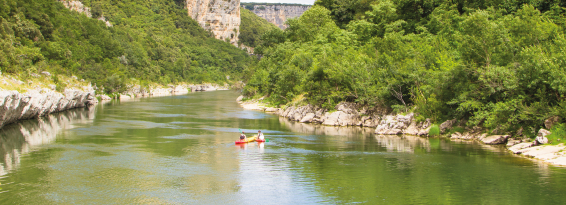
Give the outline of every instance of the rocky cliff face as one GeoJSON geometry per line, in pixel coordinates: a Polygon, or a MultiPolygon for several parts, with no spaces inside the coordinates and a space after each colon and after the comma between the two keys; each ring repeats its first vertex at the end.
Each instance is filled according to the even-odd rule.
{"type": "Polygon", "coordinates": [[[62,93],[56,92],[46,88],[39,90],[32,90],[22,94],[16,91],[0,91],[0,128],[7,124],[15,122],[22,119],[28,119],[74,108],[83,107],[98,103],[98,100],[94,96],[94,91],[91,87],[85,91],[72,89],[67,89],[62,93]]]}
{"type": "Polygon", "coordinates": [[[274,5],[254,5],[252,12],[259,16],[276,25],[280,28],[283,29],[287,28],[287,25],[285,23],[287,19],[294,18],[301,16],[305,11],[312,7],[310,6],[296,6],[274,5]]]}
{"type": "Polygon", "coordinates": [[[201,27],[212,32],[215,38],[223,40],[229,39],[230,43],[237,46],[239,32],[239,28],[241,23],[240,16],[240,0],[186,0],[186,4],[189,16],[190,16],[199,23],[201,27]]]}

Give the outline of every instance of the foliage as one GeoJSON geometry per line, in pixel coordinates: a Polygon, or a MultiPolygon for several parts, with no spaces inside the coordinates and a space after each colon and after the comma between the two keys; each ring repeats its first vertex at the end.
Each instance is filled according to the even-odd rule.
{"type": "MultiPolygon", "coordinates": [[[[289,103],[294,96],[305,94],[307,102],[330,109],[341,101],[355,102],[367,105],[387,106],[401,112],[412,110],[436,122],[457,118],[468,122],[467,126],[482,126],[488,129],[509,132],[522,126],[530,132],[541,127],[546,118],[556,115],[566,118],[566,72],[565,5],[559,1],[479,1],[412,1],[404,0],[350,1],[352,3],[368,6],[345,11],[338,9],[336,5],[346,4],[348,1],[320,0],[299,18],[288,20],[289,27],[283,31],[270,31],[261,37],[260,44],[256,50],[265,55],[254,69],[247,70],[252,75],[245,89],[247,95],[268,96],[272,102],[289,103]]],[[[531,136],[536,133],[524,133],[531,136]]]]}
{"type": "Polygon", "coordinates": [[[551,134],[546,136],[548,139],[550,144],[556,145],[562,143],[566,142],[566,124],[562,123],[558,123],[560,124],[555,124],[550,131],[551,131],[551,134]]]}
{"type": "Polygon", "coordinates": [[[252,12],[246,9],[241,9],[240,16],[241,14],[241,20],[239,40],[238,44],[243,44],[250,47],[256,47],[259,43],[260,37],[268,31],[272,29],[278,29],[278,27],[264,19],[258,16],[252,12]]]}
{"type": "Polygon", "coordinates": [[[103,16],[112,23],[113,27],[107,27],[103,22],[65,8],[62,3],[55,0],[0,0],[0,68],[3,72],[14,73],[37,73],[45,70],[55,74],[73,75],[89,80],[99,86],[103,86],[106,92],[119,92],[125,89],[125,85],[131,78],[144,82],[157,82],[164,84],[182,82],[216,82],[221,83],[226,81],[226,75],[230,75],[233,79],[239,79],[242,71],[253,64],[254,60],[243,51],[229,44],[211,37],[209,32],[205,31],[193,20],[188,16],[184,6],[184,2],[159,0],[150,1],[134,0],[83,0],[84,5],[90,7],[94,16],[103,16]]]}
{"type": "Polygon", "coordinates": [[[431,136],[436,136],[440,135],[440,129],[438,125],[432,125],[429,130],[429,131],[428,135],[431,136]]]}

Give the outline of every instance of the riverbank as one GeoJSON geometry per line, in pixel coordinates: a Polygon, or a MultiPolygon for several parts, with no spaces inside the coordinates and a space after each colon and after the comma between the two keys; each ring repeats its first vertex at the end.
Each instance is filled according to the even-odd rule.
{"type": "Polygon", "coordinates": [[[17,76],[4,75],[0,76],[0,128],[7,124],[21,120],[33,118],[71,109],[93,105],[98,103],[95,93],[96,88],[89,83],[74,76],[69,77],[65,76],[53,76],[48,72],[43,72],[40,74],[32,74],[30,79],[19,80],[17,76]]]}
{"type": "MultiPolygon", "coordinates": [[[[228,85],[221,86],[216,84],[205,83],[207,84],[189,84],[183,83],[176,85],[170,85],[167,87],[155,86],[143,87],[139,85],[129,85],[126,91],[122,93],[118,94],[114,94],[114,98],[122,100],[129,100],[134,98],[149,97],[168,96],[175,95],[179,95],[186,94],[190,92],[212,91],[221,90],[230,90],[228,85]]],[[[98,95],[103,100],[110,100],[113,98],[106,95],[98,95]]]]}
{"type": "Polygon", "coordinates": [[[222,90],[229,90],[227,83],[223,86],[212,84],[188,84],[184,83],[176,85],[169,85],[165,87],[157,84],[153,84],[145,87],[133,84],[127,85],[126,91],[121,93],[115,93],[110,96],[103,94],[96,95],[96,92],[105,89],[92,85],[91,83],[73,76],[53,75],[48,72],[42,72],[39,74],[32,73],[30,78],[23,78],[17,75],[0,75],[0,128],[8,124],[21,120],[34,118],[66,110],[94,105],[101,101],[109,101],[113,99],[126,100],[132,99],[138,97],[151,97],[177,95],[186,94],[190,92],[222,90]]]}
{"type": "MultiPolygon", "coordinates": [[[[419,114],[409,113],[405,115],[392,115],[383,109],[371,108],[353,103],[349,103],[343,102],[338,104],[333,111],[315,107],[311,105],[297,106],[290,106],[283,109],[271,107],[266,103],[262,102],[262,99],[243,101],[243,96],[239,96],[237,102],[245,109],[262,111],[275,114],[293,121],[304,123],[316,123],[328,126],[353,126],[375,128],[375,134],[380,135],[409,135],[425,137],[429,137],[430,128],[435,127],[429,118],[419,122],[415,117],[419,114]]],[[[458,126],[462,126],[466,123],[453,118],[442,123],[438,127],[441,137],[446,137],[452,140],[478,141],[487,145],[499,146],[504,145],[511,152],[520,156],[537,159],[555,165],[566,166],[566,147],[564,144],[554,145],[547,145],[548,141],[545,136],[551,133],[545,129],[540,129],[537,138],[533,140],[522,135],[522,131],[518,131],[515,135],[504,134],[496,135],[489,135],[486,130],[476,127],[456,131],[451,128],[458,126]]],[[[550,129],[553,123],[545,123],[547,129],[550,129]]]]}

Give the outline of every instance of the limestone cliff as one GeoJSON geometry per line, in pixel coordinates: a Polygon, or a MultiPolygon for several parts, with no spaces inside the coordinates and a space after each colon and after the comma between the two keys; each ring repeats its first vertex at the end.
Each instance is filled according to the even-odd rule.
{"type": "MultiPolygon", "coordinates": [[[[87,17],[92,18],[91,8],[90,10],[90,8],[83,5],[82,2],[78,1],[66,0],[59,0],[64,6],[70,10],[75,11],[76,11],[79,13],[85,14],[87,17]]],[[[114,26],[102,15],[98,18],[97,19],[104,22],[108,28],[114,26]]]]}
{"type": "Polygon", "coordinates": [[[287,25],[285,23],[287,19],[294,18],[301,16],[301,15],[312,6],[282,5],[254,5],[252,12],[259,16],[276,25],[280,28],[283,29],[287,28],[287,25]]]}
{"type": "Polygon", "coordinates": [[[33,118],[65,110],[96,104],[98,101],[95,97],[93,87],[87,87],[84,91],[75,89],[67,89],[62,93],[56,92],[52,90],[48,89],[29,90],[28,92],[22,94],[17,91],[0,91],[0,128],[7,124],[15,122],[19,120],[33,118]]]}
{"type": "Polygon", "coordinates": [[[237,46],[241,20],[240,19],[240,0],[186,0],[186,4],[189,16],[199,23],[201,27],[212,32],[215,38],[223,40],[229,39],[230,43],[237,46]]]}

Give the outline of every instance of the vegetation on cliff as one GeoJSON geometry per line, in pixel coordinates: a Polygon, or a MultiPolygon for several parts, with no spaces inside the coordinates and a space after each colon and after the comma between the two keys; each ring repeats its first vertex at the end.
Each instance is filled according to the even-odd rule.
{"type": "Polygon", "coordinates": [[[246,2],[242,2],[240,3],[241,7],[242,7],[248,10],[254,10],[254,6],[259,5],[257,6],[261,6],[257,8],[260,9],[265,9],[265,7],[260,7],[263,6],[312,6],[310,5],[303,4],[289,3],[260,3],[246,2]]]}
{"type": "Polygon", "coordinates": [[[264,19],[258,16],[252,12],[246,9],[241,9],[240,16],[241,14],[240,34],[238,43],[243,44],[250,47],[256,47],[258,44],[262,35],[268,31],[272,29],[279,29],[278,27],[264,19]]]}
{"type": "Polygon", "coordinates": [[[54,74],[74,75],[88,80],[99,86],[104,86],[106,92],[120,92],[124,90],[126,82],[135,81],[145,85],[155,81],[162,84],[181,82],[226,82],[227,74],[233,79],[238,79],[242,71],[255,62],[245,52],[227,43],[213,38],[186,14],[185,1],[156,0],[152,1],[134,0],[82,0],[86,7],[90,7],[93,18],[65,8],[62,3],[55,0],[0,0],[0,68],[2,72],[17,75],[24,79],[43,71],[48,71],[54,74]],[[104,22],[94,19],[103,16],[114,25],[108,28],[104,22]]]}
{"type": "Polygon", "coordinates": [[[544,119],[556,115],[566,119],[566,21],[564,4],[560,1],[482,1],[478,2],[462,1],[357,0],[347,1],[320,0],[299,18],[288,20],[289,27],[285,31],[274,29],[263,35],[256,52],[265,55],[254,70],[249,70],[250,76],[243,93],[248,96],[268,96],[268,100],[275,104],[287,104],[298,96],[304,96],[308,103],[332,109],[338,102],[345,101],[391,108],[398,112],[414,111],[420,114],[418,119],[430,118],[436,122],[455,118],[467,121],[467,126],[481,126],[489,129],[494,133],[503,133],[524,128],[523,133],[532,136],[543,126],[544,119]],[[355,6],[348,7],[340,5],[348,2],[355,6]]]}

